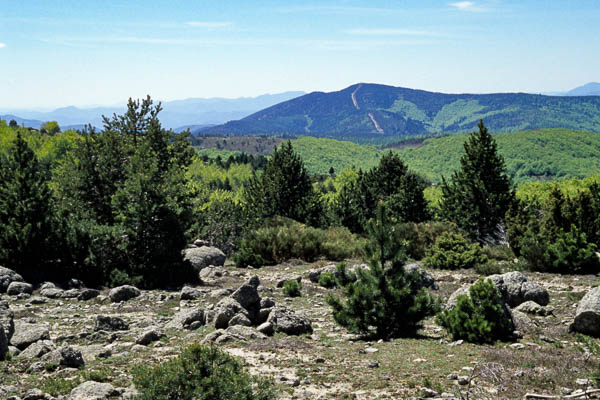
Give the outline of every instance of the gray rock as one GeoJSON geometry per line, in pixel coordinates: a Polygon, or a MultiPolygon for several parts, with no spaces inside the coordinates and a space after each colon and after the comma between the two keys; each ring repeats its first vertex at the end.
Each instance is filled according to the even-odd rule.
{"type": "Polygon", "coordinates": [[[430,273],[426,271],[417,264],[408,264],[403,267],[406,272],[411,273],[416,273],[420,276],[421,286],[426,288],[430,288],[436,290],[439,288],[434,278],[430,273]]]}
{"type": "Polygon", "coordinates": [[[133,298],[140,296],[141,293],[139,289],[133,286],[129,285],[122,285],[124,286],[115,287],[109,291],[109,297],[112,302],[120,302],[127,301],[133,298]]]}
{"type": "Polygon", "coordinates": [[[571,326],[571,330],[596,337],[600,337],[600,287],[595,287],[588,292],[580,301],[576,310],[575,318],[573,323],[571,326]]]}
{"type": "Polygon", "coordinates": [[[25,349],[30,345],[38,341],[50,339],[49,328],[46,324],[36,324],[19,321],[17,321],[15,325],[15,331],[10,341],[11,344],[21,350],[25,349]]]}
{"type": "Polygon", "coordinates": [[[98,315],[95,322],[94,331],[120,331],[129,330],[128,324],[121,318],[112,316],[108,316],[98,315]]]}
{"type": "Polygon", "coordinates": [[[319,277],[320,279],[321,274],[326,273],[336,273],[337,269],[337,267],[335,264],[331,264],[324,267],[313,269],[308,271],[305,275],[307,279],[314,283],[318,283],[319,277]]]}
{"type": "Polygon", "coordinates": [[[94,298],[98,297],[100,295],[100,291],[95,289],[83,288],[79,293],[77,297],[78,300],[83,301],[87,301],[94,298]]]}
{"type": "Polygon", "coordinates": [[[292,281],[294,280],[300,283],[302,278],[300,275],[296,274],[286,274],[288,275],[284,275],[278,279],[276,286],[278,288],[282,288],[287,281],[292,281]]]}
{"type": "Polygon", "coordinates": [[[263,309],[267,308],[271,308],[275,306],[275,302],[273,298],[269,297],[265,298],[262,298],[260,302],[260,308],[263,309]]]}
{"type": "Polygon", "coordinates": [[[32,294],[33,290],[33,286],[31,284],[24,282],[12,281],[9,285],[6,291],[7,295],[15,295],[15,296],[23,293],[32,294]]]}
{"type": "Polygon", "coordinates": [[[449,298],[446,304],[446,309],[451,310],[456,306],[457,300],[459,296],[464,295],[469,295],[469,287],[471,286],[462,286],[462,287],[454,291],[449,298]]]}
{"type": "Polygon", "coordinates": [[[15,330],[14,321],[14,313],[10,309],[8,302],[0,299],[0,326],[4,327],[4,332],[9,343],[13,335],[15,330]]]}
{"type": "Polygon", "coordinates": [[[210,246],[210,245],[209,241],[201,239],[196,239],[193,244],[195,245],[193,246],[199,247],[206,246],[210,246]]]}
{"type": "Polygon", "coordinates": [[[274,307],[266,321],[270,323],[274,326],[276,332],[282,332],[291,335],[298,335],[313,332],[312,325],[308,319],[299,315],[293,310],[283,307],[274,307]]]}
{"type": "Polygon", "coordinates": [[[0,293],[4,293],[12,282],[25,282],[21,275],[12,270],[0,266],[0,293]]]}
{"type": "Polygon", "coordinates": [[[53,299],[61,298],[64,291],[61,289],[54,287],[45,287],[47,288],[42,288],[39,293],[42,296],[53,299]]]}
{"type": "Polygon", "coordinates": [[[256,322],[257,324],[261,324],[267,321],[268,318],[273,308],[274,307],[270,307],[268,308],[261,308],[261,310],[259,312],[256,322]]]}
{"type": "Polygon", "coordinates": [[[265,322],[261,324],[256,328],[258,332],[262,333],[268,336],[272,336],[275,332],[274,326],[269,322],[265,322]]]}
{"type": "Polygon", "coordinates": [[[519,311],[524,313],[533,315],[542,316],[551,315],[552,311],[545,307],[544,307],[533,301],[526,301],[515,308],[516,311],[519,311]]]}
{"type": "Polygon", "coordinates": [[[247,312],[249,319],[254,322],[257,317],[261,307],[261,299],[257,289],[259,285],[259,281],[258,277],[254,276],[236,290],[230,297],[239,303],[247,312]]]}
{"type": "Polygon", "coordinates": [[[180,299],[183,300],[195,300],[203,296],[203,291],[200,289],[192,287],[186,286],[184,286],[181,291],[180,294],[180,299]]]}
{"type": "Polygon", "coordinates": [[[515,329],[522,333],[530,333],[536,331],[536,326],[534,322],[525,313],[515,310],[511,310],[511,314],[515,329]]]}
{"type": "Polygon", "coordinates": [[[205,246],[184,249],[184,259],[190,262],[196,271],[199,272],[203,269],[211,265],[216,266],[223,266],[225,262],[226,258],[225,254],[218,248],[205,246]]]}
{"type": "Polygon", "coordinates": [[[202,269],[199,273],[199,277],[202,279],[215,279],[221,277],[225,275],[225,271],[224,267],[220,266],[215,266],[211,265],[207,267],[202,269]]]}
{"type": "Polygon", "coordinates": [[[549,295],[547,291],[538,284],[529,281],[522,273],[515,271],[499,275],[492,275],[486,278],[494,282],[505,302],[511,307],[515,307],[524,302],[530,300],[544,306],[549,303],[549,295]]]}
{"type": "Polygon", "coordinates": [[[121,393],[116,389],[109,383],[101,383],[93,381],[86,381],[73,389],[70,394],[69,400],[106,400],[112,397],[118,396],[121,393]]]}
{"type": "Polygon", "coordinates": [[[151,343],[161,339],[161,338],[165,336],[165,332],[157,327],[150,327],[143,332],[136,340],[136,344],[146,346],[151,343]]]}
{"type": "Polygon", "coordinates": [[[203,325],[205,321],[205,315],[204,310],[198,308],[189,310],[181,311],[175,315],[171,321],[165,326],[166,328],[183,329],[190,329],[192,324],[197,322],[203,325]]]}
{"type": "Polygon", "coordinates": [[[214,310],[214,315],[212,321],[217,329],[227,328],[229,322],[235,315],[239,313],[243,313],[247,315],[247,311],[234,299],[230,297],[227,297],[218,302],[214,310]]]}
{"type": "Polygon", "coordinates": [[[38,296],[32,296],[28,302],[28,303],[34,305],[46,304],[48,301],[46,298],[38,296]]]}
{"type": "Polygon", "coordinates": [[[53,363],[69,368],[78,368],[84,366],[85,364],[82,354],[79,350],[76,350],[69,346],[66,346],[59,349],[50,352],[42,356],[41,360],[48,363],[53,363]]]}
{"type": "Polygon", "coordinates": [[[252,326],[252,323],[249,318],[245,315],[241,313],[237,313],[233,318],[232,317],[228,324],[229,327],[237,325],[248,326],[252,326]]]}
{"type": "Polygon", "coordinates": [[[218,329],[206,335],[204,339],[200,342],[203,344],[207,344],[213,342],[214,342],[221,336],[225,334],[225,330],[223,329],[218,329]]]}
{"type": "Polygon", "coordinates": [[[79,289],[67,289],[69,290],[64,290],[60,296],[60,298],[68,299],[77,298],[78,298],[81,292],[81,290],[79,289]]]}
{"type": "Polygon", "coordinates": [[[234,292],[231,289],[227,288],[224,289],[218,289],[210,292],[210,297],[213,298],[217,298],[227,296],[234,292]]]}
{"type": "Polygon", "coordinates": [[[20,357],[33,359],[34,358],[39,358],[48,353],[56,349],[56,347],[52,341],[48,340],[42,340],[28,346],[28,347],[19,354],[20,357]]]}
{"type": "Polygon", "coordinates": [[[266,339],[266,336],[262,333],[259,332],[253,328],[239,325],[231,326],[226,330],[226,335],[227,335],[234,339],[243,341],[247,340],[266,339]]]}
{"type": "Polygon", "coordinates": [[[37,389],[32,389],[28,390],[23,398],[23,400],[49,400],[54,399],[53,397],[48,394],[44,393],[42,390],[35,388],[37,389]]]}
{"type": "Polygon", "coordinates": [[[9,351],[9,344],[8,339],[4,330],[4,326],[0,325],[0,361],[5,360],[6,356],[9,351]]]}

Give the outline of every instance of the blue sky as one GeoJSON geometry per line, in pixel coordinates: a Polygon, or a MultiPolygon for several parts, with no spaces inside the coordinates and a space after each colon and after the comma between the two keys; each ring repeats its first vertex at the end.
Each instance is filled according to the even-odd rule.
{"type": "Polygon", "coordinates": [[[168,1],[136,0],[118,1],[0,0],[0,108],[78,106],[123,104],[126,98],[150,95],[155,99],[169,100],[193,97],[241,97],[292,90],[327,91],[338,90],[357,82],[373,82],[443,92],[544,92],[569,89],[591,81],[600,81],[600,3],[596,0],[539,0],[359,1],[168,1]]]}

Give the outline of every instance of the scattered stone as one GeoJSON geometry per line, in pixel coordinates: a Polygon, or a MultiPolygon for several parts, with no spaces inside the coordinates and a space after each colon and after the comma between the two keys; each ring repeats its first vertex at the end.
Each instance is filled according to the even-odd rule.
{"type": "Polygon", "coordinates": [[[270,322],[264,322],[256,328],[258,332],[260,332],[268,336],[272,336],[275,332],[275,330],[273,326],[270,322]]]}
{"type": "Polygon", "coordinates": [[[547,291],[538,284],[530,281],[520,272],[514,271],[499,275],[492,275],[487,278],[495,284],[506,303],[511,307],[515,307],[526,301],[531,300],[542,306],[546,306],[549,302],[549,295],[547,291]]]}
{"type": "Polygon", "coordinates": [[[225,271],[224,267],[220,266],[216,266],[210,265],[208,267],[204,268],[200,271],[199,275],[201,279],[214,279],[219,278],[225,275],[225,271]]]}
{"type": "Polygon", "coordinates": [[[28,347],[19,354],[20,357],[33,359],[34,358],[39,358],[48,353],[56,349],[56,348],[53,342],[49,340],[42,340],[28,346],[28,347]]]}
{"type": "Polygon", "coordinates": [[[4,300],[0,300],[0,325],[4,328],[4,332],[9,343],[10,342],[15,330],[14,321],[14,313],[10,310],[9,303],[4,300]]]}
{"type": "Polygon", "coordinates": [[[116,331],[129,330],[128,324],[121,318],[112,316],[108,316],[98,315],[96,319],[95,324],[94,331],[116,331]]]}
{"type": "Polygon", "coordinates": [[[49,301],[46,298],[38,296],[34,296],[30,298],[28,303],[32,305],[38,305],[45,304],[49,301]]]}
{"type": "Polygon", "coordinates": [[[431,398],[439,396],[439,393],[436,391],[432,389],[426,387],[422,387],[421,390],[422,397],[427,398],[431,398]]]}
{"type": "Polygon", "coordinates": [[[337,269],[336,265],[335,264],[331,264],[324,267],[319,268],[310,270],[305,275],[307,279],[314,283],[318,283],[320,276],[324,273],[336,273],[337,269]]]}
{"type": "Polygon", "coordinates": [[[57,288],[53,286],[54,287],[50,287],[42,288],[39,293],[42,296],[53,299],[57,299],[61,297],[64,291],[61,289],[57,288]]]}
{"type": "Polygon", "coordinates": [[[120,302],[127,301],[133,298],[140,296],[141,293],[139,289],[133,286],[129,285],[124,285],[122,286],[116,287],[110,290],[109,294],[109,298],[110,298],[112,302],[120,302]]]}
{"type": "Polygon", "coordinates": [[[180,299],[183,300],[195,300],[203,296],[203,291],[200,289],[188,286],[184,286],[181,291],[180,294],[180,299]]]}
{"type": "Polygon", "coordinates": [[[212,321],[217,329],[222,329],[227,328],[230,320],[236,315],[240,313],[247,313],[247,311],[234,299],[230,297],[226,297],[217,303],[215,307],[214,314],[212,321]]]}
{"type": "Polygon", "coordinates": [[[364,353],[370,354],[375,353],[379,351],[377,348],[369,347],[367,347],[364,351],[366,352],[364,353]]]}
{"type": "Polygon", "coordinates": [[[233,292],[231,289],[227,288],[223,289],[218,289],[211,292],[210,293],[210,297],[214,298],[218,298],[228,296],[233,292]]]}
{"type": "Polygon", "coordinates": [[[95,289],[90,289],[86,288],[81,290],[78,294],[77,299],[81,301],[87,301],[97,297],[100,295],[100,291],[95,289]]]}
{"type": "Polygon", "coordinates": [[[515,329],[522,333],[528,333],[536,331],[536,326],[534,322],[526,314],[515,309],[511,311],[511,313],[515,329]]]}
{"type": "Polygon", "coordinates": [[[436,290],[439,288],[433,276],[428,272],[422,268],[417,264],[412,264],[408,264],[403,267],[406,272],[411,273],[417,273],[420,277],[420,283],[422,287],[429,288],[436,290]]]}
{"type": "Polygon", "coordinates": [[[15,330],[10,341],[11,344],[21,350],[25,349],[30,345],[38,341],[50,339],[49,328],[46,324],[37,324],[18,321],[15,325],[15,330]]]}
{"type": "Polygon", "coordinates": [[[191,325],[196,322],[200,323],[200,326],[204,325],[205,319],[205,315],[204,310],[198,308],[190,310],[181,311],[175,315],[171,321],[165,326],[166,328],[183,329],[191,329],[191,325]]]}
{"type": "Polygon", "coordinates": [[[33,286],[31,284],[24,282],[14,281],[9,284],[9,285],[6,291],[7,295],[14,295],[14,296],[25,293],[28,294],[32,294],[33,290],[33,286]]]}
{"type": "Polygon", "coordinates": [[[308,333],[309,334],[313,332],[312,326],[309,320],[305,317],[299,315],[293,310],[283,307],[274,307],[270,313],[267,321],[274,325],[276,332],[282,332],[291,335],[299,335],[308,333]]]}
{"type": "Polygon", "coordinates": [[[202,246],[200,247],[189,248],[184,250],[184,260],[189,261],[194,269],[198,272],[211,265],[216,266],[223,266],[225,262],[226,258],[225,254],[219,249],[215,247],[202,246]]]}
{"type": "Polygon", "coordinates": [[[519,349],[524,349],[526,346],[524,344],[518,343],[514,343],[510,345],[511,348],[521,350],[519,349]]]}
{"type": "Polygon", "coordinates": [[[153,342],[159,340],[165,336],[165,332],[157,327],[150,327],[143,332],[136,340],[136,344],[146,346],[153,342]]]}
{"type": "Polygon", "coordinates": [[[275,302],[273,298],[269,297],[265,297],[267,298],[262,298],[260,302],[260,307],[262,311],[262,309],[271,308],[275,306],[275,302]]]}
{"type": "Polygon", "coordinates": [[[0,325],[0,361],[4,360],[6,356],[6,355],[9,351],[9,344],[8,339],[4,330],[4,326],[0,325]]]}
{"type": "Polygon", "coordinates": [[[468,376],[458,376],[457,379],[458,384],[464,386],[464,385],[468,385],[470,382],[470,380],[468,376]]]}
{"type": "Polygon", "coordinates": [[[252,321],[256,321],[259,312],[261,307],[261,299],[257,289],[259,285],[259,280],[257,276],[253,276],[236,290],[230,297],[239,303],[247,312],[248,318],[252,321]]]}
{"type": "Polygon", "coordinates": [[[14,271],[10,269],[0,266],[0,293],[6,292],[10,284],[14,282],[25,282],[22,276],[14,271]]]}
{"type": "Polygon", "coordinates": [[[66,346],[59,349],[50,352],[41,357],[41,361],[53,363],[69,368],[78,368],[84,366],[85,363],[82,354],[79,350],[76,350],[69,346],[66,346]]]}
{"type": "Polygon", "coordinates": [[[571,330],[592,336],[600,337],[600,286],[592,289],[581,299],[577,307],[574,321],[570,328],[571,330]]]}
{"type": "Polygon", "coordinates": [[[115,396],[119,396],[120,392],[114,388],[111,384],[107,383],[101,383],[93,381],[86,381],[73,389],[70,394],[69,400],[106,400],[115,396]]]}
{"type": "Polygon", "coordinates": [[[246,326],[252,326],[252,322],[250,320],[246,315],[242,313],[238,313],[229,321],[228,325],[231,326],[239,325],[246,326]]]}

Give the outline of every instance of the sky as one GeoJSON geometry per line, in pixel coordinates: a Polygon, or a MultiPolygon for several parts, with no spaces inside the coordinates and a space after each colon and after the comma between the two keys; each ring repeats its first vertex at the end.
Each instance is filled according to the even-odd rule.
{"type": "Polygon", "coordinates": [[[64,0],[0,0],[0,107],[4,109],[33,108],[42,109],[66,106],[123,105],[129,97],[151,96],[164,101],[197,97],[242,97],[293,90],[311,91],[336,91],[359,82],[377,83],[448,93],[528,92],[535,93],[567,90],[591,81],[600,81],[600,3],[596,0],[498,0],[448,1],[410,0],[330,1],[242,1],[64,0]]]}

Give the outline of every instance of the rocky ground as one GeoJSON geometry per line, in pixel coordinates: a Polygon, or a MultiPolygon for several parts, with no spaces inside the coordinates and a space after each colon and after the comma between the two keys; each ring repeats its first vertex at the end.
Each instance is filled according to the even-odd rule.
{"type": "MultiPolygon", "coordinates": [[[[600,282],[596,276],[566,276],[524,272],[529,282],[521,285],[523,292],[508,294],[526,300],[530,295],[543,304],[545,291],[550,302],[546,305],[528,304],[517,306],[517,328],[523,336],[514,342],[478,345],[452,341],[432,320],[426,321],[419,337],[369,343],[337,326],[324,299],[335,290],[322,288],[313,281],[320,271],[334,268],[324,260],[310,265],[299,261],[260,269],[240,269],[230,266],[203,269],[203,285],[176,291],[139,291],[134,288],[97,291],[81,288],[77,281],[58,287],[49,283],[35,289],[20,283],[7,284],[10,280],[5,269],[0,281],[0,297],[0,323],[10,340],[9,359],[0,362],[0,398],[43,399],[58,398],[78,400],[90,399],[131,398],[136,393],[131,383],[131,372],[135,365],[158,363],[178,354],[181,348],[195,341],[213,343],[245,361],[252,373],[272,377],[280,388],[281,398],[311,399],[500,398],[523,398],[526,392],[560,396],[578,394],[595,384],[588,379],[597,370],[600,361],[579,344],[579,337],[568,330],[575,317],[577,306],[583,296],[600,282]],[[302,279],[302,296],[293,298],[284,297],[281,287],[283,280],[302,279]]],[[[478,276],[472,271],[428,271],[435,281],[434,295],[447,299],[457,289],[476,280],[478,276]]]]}

